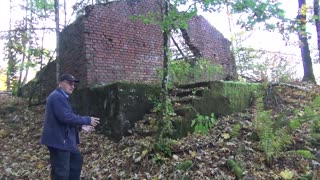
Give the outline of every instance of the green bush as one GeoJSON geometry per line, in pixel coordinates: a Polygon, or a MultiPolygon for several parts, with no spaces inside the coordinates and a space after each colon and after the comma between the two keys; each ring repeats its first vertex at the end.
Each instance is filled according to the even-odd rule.
{"type": "Polygon", "coordinates": [[[191,127],[193,127],[195,133],[207,134],[210,128],[212,128],[216,121],[216,120],[213,113],[211,113],[211,116],[205,116],[198,114],[197,113],[197,118],[193,120],[192,121],[191,127]]]}

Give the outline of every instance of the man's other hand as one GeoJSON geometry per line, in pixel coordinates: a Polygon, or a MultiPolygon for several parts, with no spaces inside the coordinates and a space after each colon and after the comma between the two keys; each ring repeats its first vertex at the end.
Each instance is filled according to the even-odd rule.
{"type": "Polygon", "coordinates": [[[95,131],[95,128],[93,126],[89,125],[84,125],[80,128],[85,132],[91,132],[95,131]]]}
{"type": "Polygon", "coordinates": [[[91,121],[90,125],[94,127],[100,123],[100,118],[95,117],[91,117],[91,121]]]}

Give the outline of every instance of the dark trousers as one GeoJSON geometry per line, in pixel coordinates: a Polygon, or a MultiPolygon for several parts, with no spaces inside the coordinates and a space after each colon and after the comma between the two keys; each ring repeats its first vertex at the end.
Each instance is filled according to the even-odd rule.
{"type": "Polygon", "coordinates": [[[80,180],[81,168],[82,168],[83,158],[78,150],[74,152],[67,151],[56,149],[57,148],[48,147],[50,154],[51,174],[51,180],[80,180]]]}

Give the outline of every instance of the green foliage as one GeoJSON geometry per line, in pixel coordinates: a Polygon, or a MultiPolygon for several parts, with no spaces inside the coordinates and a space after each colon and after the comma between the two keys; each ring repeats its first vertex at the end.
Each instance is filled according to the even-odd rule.
{"type": "MultiPolygon", "coordinates": [[[[192,67],[190,63],[183,60],[170,61],[169,64],[170,69],[169,70],[169,75],[170,79],[169,83],[169,87],[173,87],[173,84],[184,84],[193,82],[206,81],[211,81],[215,79],[219,79],[216,77],[221,77],[223,74],[223,69],[221,65],[212,65],[209,60],[201,59],[196,62],[194,66],[193,65],[192,67]]],[[[162,69],[158,69],[158,76],[162,78],[162,69]]]]}
{"type": "Polygon", "coordinates": [[[284,151],[286,147],[292,143],[292,138],[288,131],[285,127],[277,127],[273,126],[274,124],[271,118],[271,112],[269,111],[259,111],[257,115],[257,117],[255,121],[255,128],[260,140],[259,142],[261,147],[265,154],[267,163],[272,163],[275,157],[276,158],[284,151]]]}
{"type": "Polygon", "coordinates": [[[298,180],[313,180],[312,175],[310,174],[307,174],[303,175],[299,177],[298,176],[298,180]]]}
{"type": "Polygon", "coordinates": [[[34,1],[34,5],[37,12],[38,11],[40,13],[42,14],[40,15],[44,15],[44,10],[46,10],[48,14],[49,13],[53,13],[54,11],[54,0],[32,0],[34,1]]]}
{"type": "Polygon", "coordinates": [[[172,146],[174,143],[174,141],[168,138],[163,138],[159,140],[159,141],[154,144],[154,148],[153,149],[156,154],[158,153],[158,155],[157,156],[161,155],[165,157],[171,157],[172,155],[172,146]]]}
{"type": "Polygon", "coordinates": [[[292,120],[291,119],[290,126],[293,130],[294,129],[305,122],[311,121],[312,122],[311,129],[311,142],[317,144],[319,144],[320,138],[320,97],[319,95],[315,97],[315,98],[311,104],[312,105],[306,106],[304,107],[304,111],[300,111],[296,112],[296,118],[292,120]]]}
{"type": "Polygon", "coordinates": [[[319,144],[320,138],[320,100],[320,95],[316,96],[311,105],[305,107],[303,116],[300,118],[305,120],[303,121],[312,121],[311,134],[311,139],[312,143],[317,144],[319,144]]]}
{"type": "Polygon", "coordinates": [[[168,32],[169,34],[172,30],[176,30],[182,28],[186,29],[187,27],[187,21],[197,14],[197,7],[195,6],[189,6],[189,8],[182,12],[179,12],[177,9],[182,6],[186,5],[187,1],[183,0],[175,0],[171,2],[170,3],[170,7],[167,15],[163,16],[163,15],[159,13],[155,13],[151,12],[146,15],[136,15],[131,17],[131,19],[135,20],[139,20],[145,23],[146,24],[150,24],[159,25],[161,28],[163,32],[168,32]]]}
{"type": "Polygon", "coordinates": [[[316,159],[316,156],[309,151],[307,150],[297,150],[293,151],[289,151],[286,153],[291,154],[292,154],[296,156],[300,156],[307,159],[316,159]]]}
{"type": "Polygon", "coordinates": [[[281,20],[285,20],[285,12],[284,10],[280,8],[281,3],[272,1],[264,1],[248,0],[245,0],[241,1],[235,1],[230,3],[231,7],[232,7],[231,12],[234,13],[241,13],[246,12],[246,14],[240,18],[238,19],[237,23],[247,30],[251,30],[256,24],[260,23],[264,23],[266,29],[271,30],[275,29],[276,25],[275,25],[274,21],[267,21],[273,18],[275,18],[281,20]]]}
{"type": "Polygon", "coordinates": [[[293,119],[289,121],[289,126],[292,132],[293,131],[294,131],[300,128],[301,124],[301,123],[300,119],[296,119],[298,118],[294,119],[293,119]]]}
{"type": "MultiPolygon", "coordinates": [[[[154,96],[155,97],[149,97],[148,99],[153,102],[154,106],[153,110],[152,111],[156,113],[161,113],[162,111],[163,106],[162,102],[163,103],[159,98],[154,96]]],[[[174,111],[172,103],[169,97],[166,102],[167,103],[166,105],[167,111],[165,112],[167,112],[169,116],[174,116],[176,115],[174,111]]]]}
{"type": "Polygon", "coordinates": [[[191,168],[193,164],[194,163],[190,160],[186,160],[186,161],[180,163],[176,165],[176,169],[179,170],[185,171],[191,168]]]}
{"type": "Polygon", "coordinates": [[[237,178],[238,179],[242,179],[244,175],[244,170],[242,168],[235,160],[230,159],[226,161],[227,166],[234,172],[237,178]]]}
{"type": "Polygon", "coordinates": [[[237,124],[234,124],[230,133],[231,137],[238,137],[241,129],[241,126],[238,122],[237,124]]]}
{"type": "Polygon", "coordinates": [[[207,134],[210,128],[212,128],[216,121],[216,120],[213,113],[212,112],[209,118],[209,116],[205,116],[198,114],[196,119],[192,120],[192,124],[191,125],[194,129],[195,134],[196,133],[207,134]]]}

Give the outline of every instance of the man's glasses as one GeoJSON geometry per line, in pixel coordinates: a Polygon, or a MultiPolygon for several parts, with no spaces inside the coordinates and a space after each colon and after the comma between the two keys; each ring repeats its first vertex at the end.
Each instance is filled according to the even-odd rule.
{"type": "Polygon", "coordinates": [[[64,81],[71,86],[75,86],[75,83],[70,81],[64,81]]]}

